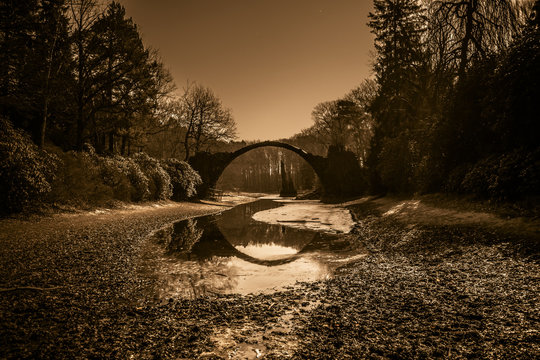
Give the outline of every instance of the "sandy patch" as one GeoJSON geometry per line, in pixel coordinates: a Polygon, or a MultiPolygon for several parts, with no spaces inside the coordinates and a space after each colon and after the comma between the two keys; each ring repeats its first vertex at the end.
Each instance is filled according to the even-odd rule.
{"type": "Polygon", "coordinates": [[[284,206],[277,208],[259,212],[253,215],[253,220],[274,224],[278,224],[291,227],[315,230],[333,233],[349,233],[355,225],[349,210],[337,205],[322,204],[318,201],[305,201],[281,200],[284,206]]]}

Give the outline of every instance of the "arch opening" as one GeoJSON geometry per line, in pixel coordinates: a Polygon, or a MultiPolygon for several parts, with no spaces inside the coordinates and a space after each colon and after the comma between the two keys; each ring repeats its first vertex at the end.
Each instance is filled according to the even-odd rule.
{"type": "Polygon", "coordinates": [[[311,191],[320,186],[320,179],[311,165],[295,152],[279,147],[265,146],[252,149],[237,156],[225,166],[216,183],[215,188],[220,191],[227,192],[242,192],[275,194],[281,192],[285,186],[291,187],[295,192],[302,193],[311,191]]]}

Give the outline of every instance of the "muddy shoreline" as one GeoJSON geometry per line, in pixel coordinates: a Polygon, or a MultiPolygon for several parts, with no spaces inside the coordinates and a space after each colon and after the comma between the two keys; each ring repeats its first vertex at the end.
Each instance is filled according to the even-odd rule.
{"type": "Polygon", "coordinates": [[[370,249],[370,255],[340,269],[336,277],[326,281],[301,284],[274,294],[241,296],[219,295],[193,300],[171,298],[159,303],[141,296],[153,280],[139,277],[136,272],[145,238],[150,232],[174,220],[224,210],[217,206],[189,204],[130,212],[71,216],[27,222],[16,220],[0,220],[1,261],[0,276],[0,333],[0,358],[188,358],[329,358],[511,358],[534,359],[540,354],[539,319],[540,268],[538,258],[538,228],[533,221],[527,229],[519,224],[508,229],[483,221],[448,220],[448,213],[406,205],[391,213],[387,212],[403,203],[397,199],[367,200],[348,205],[358,223],[351,235],[359,245],[370,249]],[[421,217],[429,219],[440,217],[445,221],[427,221],[421,217]]]}

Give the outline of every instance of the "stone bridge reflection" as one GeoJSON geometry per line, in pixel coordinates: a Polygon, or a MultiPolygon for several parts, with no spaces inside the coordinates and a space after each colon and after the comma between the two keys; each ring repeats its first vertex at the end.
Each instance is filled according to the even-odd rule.
{"type": "Polygon", "coordinates": [[[306,230],[290,228],[258,222],[251,218],[254,213],[281,206],[270,200],[240,205],[217,216],[207,216],[194,219],[188,219],[176,223],[170,228],[164,229],[157,233],[155,237],[165,247],[167,255],[187,260],[202,260],[214,257],[235,257],[253,264],[267,266],[276,266],[286,264],[294,261],[299,257],[309,252],[320,250],[330,246],[340,236],[306,230]],[[273,258],[260,258],[241,251],[248,246],[264,246],[271,245],[283,248],[294,249],[294,253],[273,258]]]}
{"type": "Polygon", "coordinates": [[[180,294],[190,297],[204,296],[209,294],[237,292],[244,293],[291,285],[298,281],[312,281],[327,277],[332,271],[332,259],[347,258],[354,250],[351,243],[347,244],[347,238],[337,234],[330,234],[255,221],[251,216],[258,212],[283,206],[271,200],[259,200],[254,202],[237,206],[218,214],[180,221],[162,229],[153,235],[153,239],[163,249],[156,263],[149,263],[149,271],[160,279],[155,284],[158,297],[180,294]]]}

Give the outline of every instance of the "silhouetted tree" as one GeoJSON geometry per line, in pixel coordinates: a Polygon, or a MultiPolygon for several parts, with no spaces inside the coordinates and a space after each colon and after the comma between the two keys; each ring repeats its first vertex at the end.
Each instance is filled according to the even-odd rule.
{"type": "Polygon", "coordinates": [[[1,0],[0,5],[0,100],[1,111],[4,115],[8,115],[14,124],[18,127],[28,129],[30,126],[28,122],[28,117],[25,113],[28,108],[29,102],[28,96],[24,96],[25,92],[25,83],[23,77],[23,70],[25,65],[32,56],[32,50],[30,45],[32,42],[32,33],[37,22],[37,13],[38,5],[37,1],[15,1],[1,0]]]}
{"type": "Polygon", "coordinates": [[[374,0],[374,12],[369,14],[370,20],[369,25],[375,35],[375,48],[377,52],[374,68],[378,85],[378,93],[372,104],[371,109],[375,122],[374,133],[370,156],[368,162],[372,170],[372,182],[377,190],[381,190],[384,183],[388,186],[390,181],[394,184],[398,183],[403,184],[399,189],[407,188],[410,180],[411,156],[409,144],[410,136],[409,129],[416,127],[418,106],[421,101],[422,86],[421,79],[425,66],[424,48],[422,38],[425,31],[425,15],[424,10],[416,0],[374,0]],[[388,171],[396,161],[404,164],[405,172],[388,171]],[[399,174],[399,178],[394,177],[399,174]]]}
{"type": "Polygon", "coordinates": [[[42,108],[41,113],[41,123],[39,129],[39,136],[38,145],[43,148],[46,136],[46,130],[48,125],[52,101],[62,102],[63,105],[57,103],[56,112],[61,112],[58,107],[65,108],[66,97],[65,90],[65,86],[71,82],[71,54],[69,50],[68,21],[66,14],[67,9],[65,4],[65,0],[42,0],[40,9],[38,13],[39,29],[36,35],[37,48],[35,65],[39,69],[36,71],[40,89],[37,93],[41,99],[40,103],[42,108]]]}
{"type": "Polygon", "coordinates": [[[126,143],[134,138],[143,136],[145,131],[145,122],[150,121],[159,103],[159,98],[172,90],[171,78],[155,54],[144,46],[137,28],[131,18],[126,18],[125,10],[123,6],[115,2],[110,3],[102,13],[94,0],[71,0],[70,6],[72,17],[72,35],[76,66],[74,91],[76,107],[76,147],[80,148],[84,140],[91,139],[100,153],[105,147],[105,137],[109,134],[109,150],[114,152],[114,137],[118,135],[122,136],[122,152],[124,152],[126,143]]]}
{"type": "Polygon", "coordinates": [[[95,73],[95,68],[100,62],[93,61],[89,45],[93,34],[92,27],[97,20],[99,15],[97,2],[94,0],[69,0],[69,4],[71,16],[71,26],[72,30],[71,39],[74,56],[74,88],[75,116],[76,120],[75,127],[75,147],[81,151],[84,139],[84,133],[90,120],[90,111],[88,108],[91,104],[92,97],[90,96],[91,88],[94,84],[93,74],[95,73]]]}
{"type": "Polygon", "coordinates": [[[360,109],[353,101],[340,99],[339,100],[324,102],[317,105],[312,112],[312,117],[314,121],[314,128],[320,141],[327,145],[327,147],[333,146],[339,149],[344,150],[350,142],[350,139],[352,134],[351,130],[354,124],[358,122],[362,116],[360,109]]]}
{"type": "Polygon", "coordinates": [[[344,99],[354,102],[358,110],[358,114],[351,119],[350,130],[351,132],[349,148],[356,154],[361,166],[366,166],[370,150],[374,129],[374,120],[370,110],[373,103],[377,95],[378,88],[376,82],[371,79],[366,79],[357,87],[349,92],[344,99]]]}
{"type": "Polygon", "coordinates": [[[44,0],[40,1],[17,2],[9,1],[0,3],[1,32],[0,41],[1,52],[0,59],[0,110],[3,114],[8,116],[15,125],[28,131],[32,134],[36,143],[43,147],[48,120],[51,110],[61,112],[61,108],[66,105],[62,98],[65,93],[65,84],[69,83],[70,69],[70,56],[67,29],[66,9],[63,0],[44,0]]]}
{"type": "Polygon", "coordinates": [[[429,3],[434,9],[433,15],[441,26],[439,29],[447,33],[446,41],[448,48],[448,54],[457,64],[457,75],[459,79],[465,75],[466,71],[474,59],[484,58],[491,53],[502,50],[507,47],[518,32],[525,19],[525,7],[517,2],[508,0],[466,0],[458,1],[439,0],[429,3]]]}
{"type": "Polygon", "coordinates": [[[236,135],[236,126],[230,110],[224,107],[219,99],[210,88],[195,84],[190,84],[186,89],[181,101],[182,109],[180,120],[185,129],[184,141],[185,159],[188,160],[192,151],[197,152],[203,149],[204,146],[209,145],[218,141],[229,141],[234,139],[236,135]]]}
{"type": "Polygon", "coordinates": [[[146,126],[145,122],[150,121],[160,103],[159,98],[169,93],[172,89],[170,76],[156,56],[144,46],[136,26],[130,18],[126,18],[125,9],[118,3],[112,2],[107,8],[105,13],[98,19],[92,28],[94,34],[89,45],[91,51],[101,64],[96,64],[96,72],[94,76],[95,85],[87,96],[93,98],[90,112],[92,119],[91,130],[98,141],[96,145],[105,146],[103,138],[108,134],[109,140],[109,151],[114,152],[114,136],[132,137],[138,131],[144,135],[146,126]]]}

